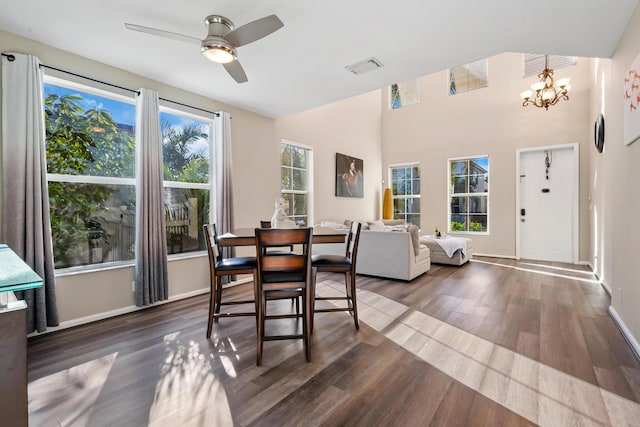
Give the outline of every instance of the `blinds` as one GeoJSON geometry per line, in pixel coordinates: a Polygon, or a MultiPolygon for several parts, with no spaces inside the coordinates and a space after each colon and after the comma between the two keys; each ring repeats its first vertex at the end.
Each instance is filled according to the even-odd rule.
{"type": "MultiPolygon", "coordinates": [[[[539,54],[523,54],[524,68],[524,73],[523,77],[537,76],[539,74],[545,69],[545,55],[539,54]]],[[[548,55],[548,67],[554,70],[571,66],[576,64],[576,56],[566,56],[548,55]]]]}

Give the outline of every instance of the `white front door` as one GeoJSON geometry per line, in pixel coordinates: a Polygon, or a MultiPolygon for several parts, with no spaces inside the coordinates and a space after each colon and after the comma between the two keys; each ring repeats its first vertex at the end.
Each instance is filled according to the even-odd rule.
{"type": "Polygon", "coordinates": [[[519,170],[520,190],[518,218],[520,229],[520,258],[539,260],[565,262],[574,262],[574,234],[577,209],[577,179],[575,155],[577,155],[577,146],[562,146],[558,148],[549,147],[545,149],[520,152],[520,166],[519,170]]]}

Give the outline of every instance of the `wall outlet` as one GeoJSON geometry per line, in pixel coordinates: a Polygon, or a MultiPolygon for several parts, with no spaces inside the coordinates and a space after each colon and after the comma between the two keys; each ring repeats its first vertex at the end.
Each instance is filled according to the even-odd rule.
{"type": "Polygon", "coordinates": [[[131,291],[134,292],[135,292],[135,281],[132,281],[131,287],[131,291]]]}

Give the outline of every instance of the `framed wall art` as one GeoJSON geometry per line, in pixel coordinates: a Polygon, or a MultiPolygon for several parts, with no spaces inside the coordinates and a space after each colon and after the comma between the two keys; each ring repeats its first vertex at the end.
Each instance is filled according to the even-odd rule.
{"type": "Polygon", "coordinates": [[[638,110],[640,102],[640,55],[638,55],[624,76],[624,145],[630,145],[640,137],[640,110],[638,110]]]}
{"type": "Polygon", "coordinates": [[[364,194],[363,187],[364,183],[363,178],[363,160],[354,157],[339,153],[336,153],[336,178],[335,195],[339,197],[350,197],[363,198],[364,194]]]}

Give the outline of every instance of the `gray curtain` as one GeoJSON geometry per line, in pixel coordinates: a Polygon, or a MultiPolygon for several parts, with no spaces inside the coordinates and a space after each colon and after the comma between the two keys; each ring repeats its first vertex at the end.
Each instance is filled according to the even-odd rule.
{"type": "MultiPolygon", "coordinates": [[[[231,130],[231,118],[228,112],[220,112],[216,121],[215,132],[215,163],[216,179],[215,183],[216,187],[215,191],[216,197],[216,220],[217,230],[220,234],[231,232],[234,228],[233,190],[232,181],[232,153],[231,130]]],[[[235,256],[234,248],[225,248],[225,252],[222,256],[229,257],[235,256]]],[[[234,280],[231,276],[228,280],[234,280]]]]}
{"type": "Polygon", "coordinates": [[[163,194],[163,173],[162,140],[159,115],[159,102],[157,92],[142,88],[137,98],[136,129],[136,246],[135,286],[135,300],[137,306],[148,305],[168,298],[167,252],[163,194]]]}
{"type": "Polygon", "coordinates": [[[15,293],[16,297],[27,302],[28,332],[45,331],[48,326],[58,326],[58,316],[56,304],[54,269],[46,169],[45,130],[43,96],[43,78],[38,57],[12,53],[15,60],[10,62],[6,56],[2,57],[2,183],[0,242],[5,243],[31,267],[44,281],[44,287],[15,293]]]}

